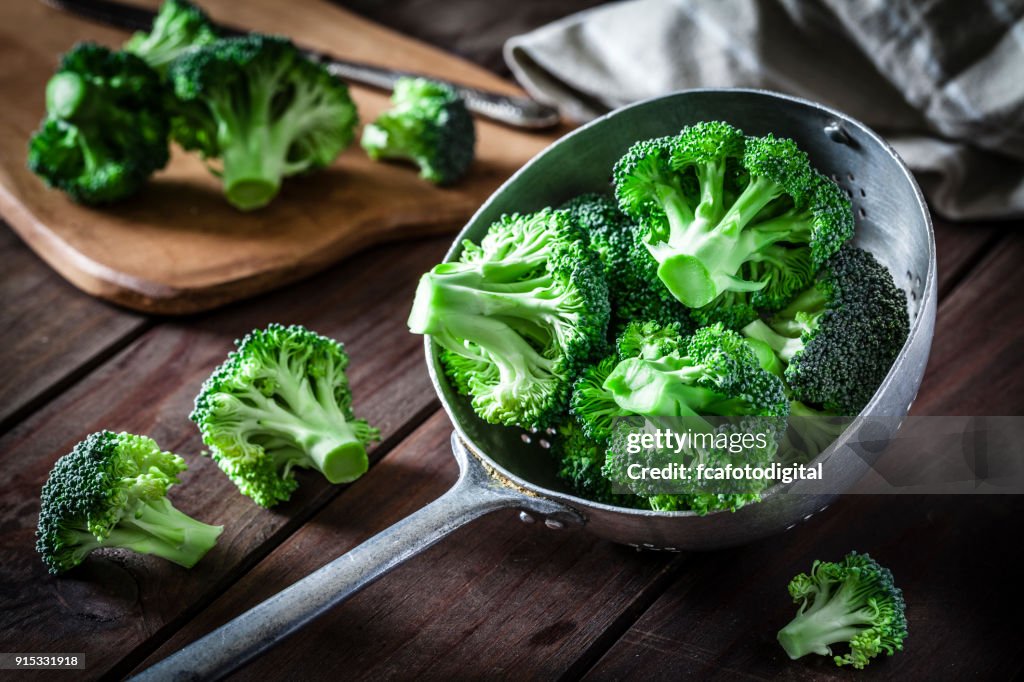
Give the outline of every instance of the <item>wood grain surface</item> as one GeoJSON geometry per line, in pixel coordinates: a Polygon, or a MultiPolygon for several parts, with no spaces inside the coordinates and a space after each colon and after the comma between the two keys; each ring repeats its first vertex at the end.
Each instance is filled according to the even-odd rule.
{"type": "MultiPolygon", "coordinates": [[[[444,237],[370,249],[309,279],[213,313],[172,319],[133,315],[101,304],[63,284],[9,234],[0,243],[5,268],[0,287],[0,407],[16,406],[0,433],[0,529],[0,651],[87,651],[87,668],[79,673],[0,673],[2,679],[118,679],[196,637],[440,494],[454,478],[454,463],[447,451],[448,427],[428,383],[419,341],[403,331],[414,281],[448,246],[444,237]],[[232,339],[268,322],[302,322],[348,343],[358,411],[385,427],[370,474],[349,487],[332,487],[304,472],[294,501],[268,513],[239,495],[205,457],[187,414],[199,383],[228,350],[232,339]],[[32,547],[40,486],[52,462],[89,431],[101,428],[138,430],[183,453],[192,467],[171,497],[183,511],[227,527],[216,549],[191,571],[127,552],[98,553],[65,579],[47,577],[32,547]]],[[[296,680],[379,679],[621,679],[988,680],[1019,679],[1024,671],[1014,619],[1022,606],[1018,583],[1022,505],[1019,497],[848,497],[791,531],[742,549],[675,556],[630,551],[577,533],[522,525],[510,511],[481,519],[407,564],[236,675],[235,679],[296,680]],[[892,567],[909,603],[910,633],[905,652],[858,672],[840,670],[824,659],[786,660],[773,635],[793,614],[784,584],[816,558],[837,557],[854,548],[872,553],[892,567]]],[[[1021,224],[937,224],[940,306],[930,362],[914,414],[1023,414],[1021,224]]],[[[0,43],[5,67],[18,68],[18,52],[0,43]]],[[[448,13],[469,0],[445,0],[448,13]]]]}
{"type": "MultiPolygon", "coordinates": [[[[330,169],[285,181],[280,196],[267,208],[243,214],[225,203],[218,180],[209,173],[198,156],[174,147],[170,164],[136,196],[110,207],[92,208],[74,204],[61,193],[48,188],[25,167],[26,144],[43,113],[44,88],[60,54],[77,41],[90,40],[118,47],[128,34],[82,20],[32,0],[0,2],[0,97],[6,104],[0,111],[0,213],[28,244],[69,281],[89,293],[141,311],[177,314],[207,309],[301,278],[369,245],[405,237],[451,231],[459,226],[505,178],[549,143],[555,135],[524,132],[478,120],[477,159],[468,178],[451,188],[439,189],[420,179],[411,167],[370,161],[355,142],[330,169]]],[[[347,58],[413,70],[503,92],[519,92],[513,85],[474,65],[371,23],[321,0],[253,0],[245,3],[211,0],[202,3],[215,19],[240,27],[302,38],[300,43],[347,58]]],[[[363,122],[373,120],[387,105],[387,95],[360,87],[351,88],[363,122]]]]}
{"type": "Polygon", "coordinates": [[[370,451],[373,459],[389,449],[438,406],[424,367],[421,339],[406,332],[404,322],[418,274],[440,258],[448,241],[435,239],[373,249],[348,267],[292,287],[271,299],[261,298],[195,319],[187,326],[169,324],[150,330],[89,376],[0,439],[0,466],[7,482],[0,492],[0,604],[0,651],[44,651],[56,640],[68,651],[89,652],[89,676],[101,676],[126,658],[145,656],[147,643],[173,632],[182,621],[229,586],[263,554],[290,534],[343,488],[328,485],[322,477],[299,471],[301,486],[292,501],[268,511],[242,496],[208,458],[198,456],[203,449],[198,433],[186,417],[201,383],[232,347],[232,339],[268,322],[297,323],[344,341],[351,358],[350,375],[357,413],[382,429],[383,443],[370,451]],[[127,552],[108,553],[66,578],[49,577],[33,548],[39,491],[54,461],[89,432],[104,429],[149,434],[163,447],[184,455],[191,467],[169,497],[181,510],[201,520],[226,525],[216,547],[191,571],[158,559],[127,552]]]}

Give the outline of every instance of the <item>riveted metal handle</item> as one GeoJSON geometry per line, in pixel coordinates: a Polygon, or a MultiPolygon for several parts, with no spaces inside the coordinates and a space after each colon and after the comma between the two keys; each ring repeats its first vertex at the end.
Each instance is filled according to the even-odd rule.
{"type": "Polygon", "coordinates": [[[469,453],[454,433],[451,446],[460,468],[460,476],[455,485],[440,498],[253,608],[132,678],[140,681],[217,679],[236,669],[336,605],[341,603],[403,562],[428,548],[458,528],[483,515],[502,508],[519,508],[543,516],[557,515],[561,518],[576,518],[575,513],[554,501],[527,495],[492,478],[477,458],[469,453]]]}

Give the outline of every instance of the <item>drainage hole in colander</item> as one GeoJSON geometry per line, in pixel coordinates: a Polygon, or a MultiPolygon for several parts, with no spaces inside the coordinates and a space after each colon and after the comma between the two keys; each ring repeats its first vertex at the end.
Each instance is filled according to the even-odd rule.
{"type": "Polygon", "coordinates": [[[866,218],[866,211],[862,206],[858,211],[858,213],[859,217],[863,219],[866,218]]]}
{"type": "Polygon", "coordinates": [[[529,444],[532,442],[531,436],[527,433],[522,433],[521,435],[521,439],[524,443],[529,444]]]}

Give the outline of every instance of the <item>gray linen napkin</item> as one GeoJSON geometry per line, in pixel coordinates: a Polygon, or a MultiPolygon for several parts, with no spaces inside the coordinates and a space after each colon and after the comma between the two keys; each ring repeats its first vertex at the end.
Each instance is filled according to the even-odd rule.
{"type": "Polygon", "coordinates": [[[838,108],[876,128],[896,147],[918,178],[935,211],[955,220],[1024,217],[1024,0],[930,0],[632,0],[584,11],[507,41],[504,58],[522,85],[538,100],[558,106],[565,117],[583,122],[624,104],[681,89],[700,87],[760,87],[794,94],[838,108]]]}

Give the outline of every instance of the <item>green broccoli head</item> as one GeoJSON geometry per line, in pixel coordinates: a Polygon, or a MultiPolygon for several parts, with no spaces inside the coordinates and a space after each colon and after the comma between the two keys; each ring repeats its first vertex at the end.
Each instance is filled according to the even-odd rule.
{"type": "Polygon", "coordinates": [[[367,445],[380,437],[377,429],[353,415],[351,390],[345,371],[350,359],[340,343],[295,324],[287,327],[273,323],[264,330],[254,330],[238,342],[238,346],[204,383],[189,419],[196,423],[213,459],[243,493],[265,508],[289,499],[297,484],[294,474],[295,467],[316,469],[331,483],[351,482],[368,470],[367,445]]]}
{"type": "Polygon", "coordinates": [[[832,657],[832,645],[849,645],[849,653],[833,657],[838,666],[850,665],[861,670],[875,657],[883,653],[891,655],[902,649],[908,630],[902,591],[894,585],[892,573],[865,554],[851,552],[839,563],[815,561],[809,574],[798,574],[789,584],[789,594],[800,607],[795,618],[778,633],[778,640],[792,660],[813,653],[832,657]]]}
{"type": "Polygon", "coordinates": [[[621,408],[637,415],[670,417],[755,415],[782,417],[788,416],[788,401],[781,381],[761,368],[750,348],[739,335],[719,324],[699,329],[687,340],[685,352],[670,353],[659,357],[635,357],[622,360],[605,380],[604,386],[621,408]]]}
{"type": "Polygon", "coordinates": [[[164,73],[170,63],[182,53],[192,48],[210,44],[217,39],[216,31],[205,13],[199,8],[187,0],[164,0],[149,32],[137,32],[125,43],[123,49],[127,52],[137,55],[159,72],[164,73]]]}
{"type": "Polygon", "coordinates": [[[570,419],[559,427],[552,446],[552,453],[559,461],[558,476],[574,494],[592,501],[627,508],[635,507],[643,501],[635,495],[627,494],[618,494],[613,491],[611,481],[603,475],[602,470],[605,460],[605,450],[603,445],[586,435],[585,430],[574,420],[570,419]]]}
{"type": "Polygon", "coordinates": [[[58,574],[79,564],[95,549],[116,547],[159,556],[186,567],[192,567],[213,547],[223,527],[201,523],[177,510],[166,497],[169,488],[179,482],[177,475],[188,467],[180,456],[161,450],[151,438],[129,434],[101,431],[90,435],[57,461],[42,489],[36,548],[51,573],[58,574]]]}
{"type": "Polygon", "coordinates": [[[657,263],[656,276],[679,301],[696,310],[698,323],[722,322],[735,328],[753,319],[756,308],[778,309],[810,282],[817,267],[853,234],[853,218],[849,202],[837,187],[810,167],[807,157],[791,140],[765,137],[744,137],[742,132],[722,122],[706,122],[687,127],[677,136],[640,141],[617,162],[613,175],[621,209],[637,222],[641,241],[657,263]]]}
{"type": "Polygon", "coordinates": [[[331,75],[325,67],[306,58],[285,38],[253,34],[244,37],[223,39],[184,53],[172,63],[168,73],[177,100],[171,123],[172,136],[186,149],[198,150],[205,159],[220,159],[220,174],[228,201],[241,210],[257,209],[269,203],[280,189],[282,178],[329,165],[351,142],[357,122],[357,112],[345,83],[331,75]]]}
{"type": "Polygon", "coordinates": [[[786,366],[784,377],[792,397],[808,405],[836,414],[857,415],[871,399],[898,355],[909,333],[909,320],[905,293],[896,286],[889,271],[867,251],[847,245],[829,260],[814,286],[805,290],[788,306],[766,321],[756,320],[743,329],[743,333],[770,346],[786,366]]]}
{"type": "Polygon", "coordinates": [[[421,278],[408,322],[411,332],[429,335],[447,352],[442,354],[446,372],[455,386],[472,397],[474,411],[486,422],[527,427],[556,425],[562,421],[571,382],[590,361],[604,351],[609,312],[607,288],[597,257],[586,247],[578,227],[563,212],[546,209],[535,214],[506,216],[492,226],[479,245],[465,242],[460,261],[439,264],[421,278]]]}
{"type": "Polygon", "coordinates": [[[29,143],[28,166],[50,186],[62,190],[75,201],[87,204],[102,204],[122,199],[136,192],[153,172],[165,166],[168,160],[168,125],[160,76],[135,55],[113,51],[98,45],[83,42],[65,54],[57,71],[47,84],[47,114],[29,143]]]}
{"type": "Polygon", "coordinates": [[[562,206],[588,237],[590,246],[599,256],[608,284],[612,311],[611,330],[617,334],[632,320],[648,320],[666,324],[679,323],[691,328],[688,310],[658,280],[656,274],[657,264],[639,239],[630,219],[620,211],[612,197],[597,193],[578,196],[562,206]]]}
{"type": "Polygon", "coordinates": [[[405,77],[395,83],[392,99],[393,107],[364,128],[361,143],[371,159],[402,159],[411,161],[419,167],[423,178],[437,185],[450,185],[461,179],[466,173],[474,158],[475,134],[474,122],[458,92],[450,85],[428,79],[405,77]]]}
{"type": "Polygon", "coordinates": [[[693,472],[699,469],[706,471],[751,468],[767,469],[776,459],[778,449],[777,430],[781,426],[776,418],[748,417],[713,421],[706,417],[691,418],[684,421],[662,417],[637,415],[617,420],[606,444],[602,472],[605,479],[633,493],[644,506],[656,511],[690,511],[700,515],[724,511],[735,511],[746,505],[760,501],[762,492],[772,485],[773,481],[767,470],[762,477],[751,476],[747,478],[702,479],[693,472]],[[672,464],[687,468],[691,473],[689,479],[678,478],[668,483],[651,479],[634,479],[628,474],[634,465],[652,469],[662,469],[672,464]],[[678,434],[689,433],[693,439],[684,445],[633,449],[645,433],[653,437],[667,430],[678,434]],[[751,438],[763,432],[768,438],[760,445],[751,438]],[[732,449],[729,444],[731,440],[747,443],[744,447],[732,449]]]}

